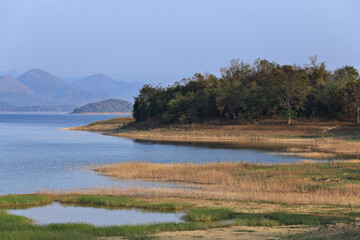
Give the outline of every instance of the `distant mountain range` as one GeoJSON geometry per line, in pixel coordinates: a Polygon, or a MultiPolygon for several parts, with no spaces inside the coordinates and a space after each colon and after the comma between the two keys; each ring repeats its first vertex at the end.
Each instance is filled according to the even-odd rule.
{"type": "Polygon", "coordinates": [[[102,101],[88,104],[87,104],[83,106],[75,108],[72,113],[76,114],[77,113],[117,113],[124,112],[122,113],[128,112],[132,112],[132,107],[133,107],[132,103],[129,102],[124,100],[118,99],[110,99],[102,101]]]}
{"type": "Polygon", "coordinates": [[[133,97],[138,94],[139,85],[117,81],[102,74],[93,75],[69,84],[57,77],[49,73],[39,69],[32,69],[15,78],[13,76],[17,75],[16,71],[6,72],[13,74],[0,76],[0,111],[70,111],[74,108],[85,104],[112,98],[117,98],[127,100],[133,102],[133,97]]]}
{"type": "Polygon", "coordinates": [[[100,91],[104,93],[108,93],[112,94],[115,98],[119,98],[133,101],[134,92],[136,94],[139,88],[135,85],[129,83],[117,81],[103,74],[96,74],[85,78],[81,80],[76,81],[70,84],[72,87],[89,91],[100,91]]]}

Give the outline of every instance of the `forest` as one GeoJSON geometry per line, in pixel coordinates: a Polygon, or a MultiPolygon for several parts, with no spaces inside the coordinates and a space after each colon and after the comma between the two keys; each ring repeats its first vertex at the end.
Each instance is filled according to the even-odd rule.
{"type": "Polygon", "coordinates": [[[359,72],[355,67],[347,65],[332,71],[328,69],[325,62],[318,62],[317,56],[312,56],[309,63],[304,66],[292,65],[283,65],[263,59],[257,59],[252,65],[236,59],[232,60],[229,66],[220,69],[221,76],[216,76],[208,73],[202,74],[197,72],[193,77],[183,79],[168,87],[147,84],[143,86],[135,100],[133,108],[133,115],[138,123],[152,119],[164,123],[179,123],[186,124],[202,122],[214,119],[224,119],[233,123],[268,118],[286,118],[289,125],[294,118],[330,119],[352,119],[359,123],[360,97],[360,81],[359,72]]]}

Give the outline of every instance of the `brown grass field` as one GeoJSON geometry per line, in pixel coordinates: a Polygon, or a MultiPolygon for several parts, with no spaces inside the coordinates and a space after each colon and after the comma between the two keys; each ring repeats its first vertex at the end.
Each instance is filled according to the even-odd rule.
{"type": "MultiPolygon", "coordinates": [[[[360,162],[349,162],[317,163],[305,162],[294,164],[276,164],[272,165],[245,163],[218,163],[198,164],[190,163],[168,164],[161,164],[141,162],[130,162],[99,166],[94,166],[94,170],[101,174],[119,179],[139,179],[153,181],[184,183],[184,188],[174,189],[140,189],[132,191],[159,197],[191,197],[205,199],[211,198],[229,200],[266,201],[278,202],[290,204],[326,204],[349,205],[360,205],[360,162]]],[[[117,189],[108,189],[106,190],[115,193],[117,189]]]]}

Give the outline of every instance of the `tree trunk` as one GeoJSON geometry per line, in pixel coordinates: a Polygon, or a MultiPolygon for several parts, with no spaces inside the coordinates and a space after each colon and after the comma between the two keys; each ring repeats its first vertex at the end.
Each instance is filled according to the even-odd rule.
{"type": "Polygon", "coordinates": [[[359,124],[360,122],[360,107],[358,107],[357,110],[357,124],[359,124]]]}
{"type": "Polygon", "coordinates": [[[288,125],[292,124],[291,123],[291,117],[289,117],[288,120],[288,125]]]}

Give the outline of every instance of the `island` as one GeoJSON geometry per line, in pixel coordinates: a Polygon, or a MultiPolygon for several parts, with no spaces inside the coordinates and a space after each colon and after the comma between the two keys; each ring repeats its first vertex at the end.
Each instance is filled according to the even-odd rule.
{"type": "Polygon", "coordinates": [[[109,99],[107,100],[101,101],[87,104],[80,107],[75,108],[72,112],[72,114],[90,114],[88,113],[105,114],[111,113],[113,114],[118,113],[131,115],[133,105],[129,102],[121,99],[109,99]]]}

